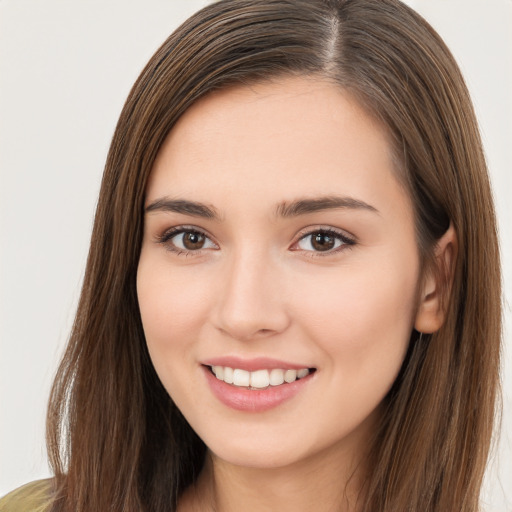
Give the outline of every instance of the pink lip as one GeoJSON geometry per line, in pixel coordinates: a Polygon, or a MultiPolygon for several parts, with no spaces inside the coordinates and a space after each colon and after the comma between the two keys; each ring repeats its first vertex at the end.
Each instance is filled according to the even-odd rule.
{"type": "Polygon", "coordinates": [[[303,364],[291,363],[270,358],[265,357],[261,357],[250,359],[244,359],[233,356],[225,356],[223,357],[211,358],[200,363],[206,366],[219,366],[242,369],[248,371],[254,371],[262,369],[294,369],[311,368],[308,366],[304,366],[303,364]]]}
{"type": "MultiPolygon", "coordinates": [[[[247,412],[263,412],[276,407],[291,399],[306,388],[314,376],[316,372],[308,375],[308,376],[290,383],[286,383],[279,386],[270,386],[264,389],[258,390],[237,387],[226,383],[216,378],[211,371],[209,366],[203,366],[204,373],[209,386],[214,396],[223,404],[235,410],[247,412]]],[[[219,366],[227,366],[234,367],[229,364],[219,364],[219,366]]],[[[245,367],[235,366],[235,368],[245,369],[245,367]]],[[[261,365],[255,369],[262,369],[261,365]]],[[[283,368],[281,365],[275,368],[283,368]]],[[[270,368],[268,365],[263,368],[270,368]]],[[[296,365],[291,368],[297,368],[296,365]]]]}

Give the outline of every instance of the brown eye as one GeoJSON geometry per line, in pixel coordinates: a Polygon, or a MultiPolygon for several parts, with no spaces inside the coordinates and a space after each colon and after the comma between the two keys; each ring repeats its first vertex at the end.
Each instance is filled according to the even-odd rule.
{"type": "Polygon", "coordinates": [[[218,249],[217,245],[208,237],[203,233],[195,230],[178,229],[180,230],[174,230],[160,238],[160,243],[166,245],[169,250],[177,252],[197,252],[203,249],[218,249]]]}
{"type": "Polygon", "coordinates": [[[354,245],[354,241],[340,233],[329,230],[316,230],[318,231],[313,231],[303,236],[297,243],[297,248],[301,250],[314,253],[315,252],[335,252],[345,246],[349,246],[354,245]]]}
{"type": "Polygon", "coordinates": [[[182,242],[184,247],[188,250],[196,250],[200,249],[204,246],[206,237],[200,233],[194,232],[187,232],[182,234],[182,242]]]}
{"type": "Polygon", "coordinates": [[[320,251],[326,251],[334,248],[336,240],[334,237],[329,234],[325,233],[316,233],[311,235],[311,245],[315,250],[320,251]]]}

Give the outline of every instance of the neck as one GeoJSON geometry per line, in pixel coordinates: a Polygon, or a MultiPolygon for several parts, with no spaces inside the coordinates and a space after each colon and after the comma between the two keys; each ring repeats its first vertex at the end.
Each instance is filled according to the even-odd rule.
{"type": "Polygon", "coordinates": [[[198,511],[231,512],[242,510],[250,510],[256,512],[275,510],[282,512],[297,512],[317,510],[320,504],[323,511],[350,512],[357,512],[359,508],[357,503],[360,492],[363,470],[361,466],[357,467],[351,457],[343,456],[332,446],[324,453],[317,454],[313,457],[283,467],[265,468],[242,467],[231,464],[209,453],[203,470],[195,486],[189,489],[180,504],[180,512],[198,511]]]}

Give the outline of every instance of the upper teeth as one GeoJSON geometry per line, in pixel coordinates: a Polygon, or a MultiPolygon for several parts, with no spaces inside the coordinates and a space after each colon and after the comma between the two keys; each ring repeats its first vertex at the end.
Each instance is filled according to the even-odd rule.
{"type": "Polygon", "coordinates": [[[249,387],[261,389],[270,386],[277,386],[285,383],[291,383],[298,379],[305,377],[311,372],[306,368],[296,370],[292,369],[285,370],[281,369],[270,369],[272,370],[263,369],[251,372],[240,369],[234,369],[230,367],[216,366],[212,366],[212,371],[218,379],[230,384],[241,387],[249,387]]]}

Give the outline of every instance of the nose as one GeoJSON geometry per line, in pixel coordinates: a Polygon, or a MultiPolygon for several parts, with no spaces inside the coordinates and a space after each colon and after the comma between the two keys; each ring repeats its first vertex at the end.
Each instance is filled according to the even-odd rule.
{"type": "Polygon", "coordinates": [[[245,341],[267,337],[283,332],[288,326],[290,321],[285,302],[283,290],[283,276],[277,265],[260,254],[253,253],[234,257],[231,262],[226,262],[226,270],[223,274],[220,294],[218,299],[215,317],[215,322],[217,329],[234,339],[245,341]]]}

